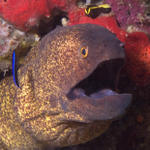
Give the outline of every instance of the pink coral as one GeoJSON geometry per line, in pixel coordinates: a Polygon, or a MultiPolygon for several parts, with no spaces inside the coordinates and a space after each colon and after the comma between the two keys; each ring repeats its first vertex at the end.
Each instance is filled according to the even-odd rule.
{"type": "Polygon", "coordinates": [[[121,27],[126,28],[130,25],[134,26],[139,29],[137,30],[141,30],[145,29],[146,32],[150,33],[150,30],[149,25],[148,25],[144,22],[147,22],[147,18],[145,13],[146,9],[146,6],[142,0],[105,0],[105,2],[110,4],[115,15],[116,15],[116,19],[117,19],[121,26],[121,27]]]}

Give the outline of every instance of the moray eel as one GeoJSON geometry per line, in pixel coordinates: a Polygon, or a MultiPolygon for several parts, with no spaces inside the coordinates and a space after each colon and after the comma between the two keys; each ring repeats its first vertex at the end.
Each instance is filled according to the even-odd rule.
{"type": "Polygon", "coordinates": [[[63,27],[59,27],[49,33],[39,42],[37,46],[31,49],[25,59],[25,63],[17,70],[19,85],[19,89],[13,82],[13,77],[11,76],[3,79],[0,84],[0,139],[1,147],[12,150],[39,150],[43,149],[46,147],[60,147],[78,144],[86,142],[100,135],[108,128],[112,121],[114,119],[123,114],[131,101],[131,94],[120,94],[114,91],[113,91],[116,78],[118,73],[124,62],[125,55],[124,50],[120,45],[121,43],[116,37],[116,36],[104,28],[96,25],[88,24],[83,24],[81,25],[63,27]]]}

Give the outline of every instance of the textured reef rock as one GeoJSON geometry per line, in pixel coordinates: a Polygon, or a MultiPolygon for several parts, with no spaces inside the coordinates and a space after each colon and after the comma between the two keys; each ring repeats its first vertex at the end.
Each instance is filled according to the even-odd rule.
{"type": "Polygon", "coordinates": [[[25,33],[15,29],[12,25],[8,24],[7,22],[0,18],[0,56],[4,55],[9,52],[10,49],[12,49],[12,50],[16,48],[18,46],[19,42],[19,40],[23,38],[25,34],[25,33]]]}
{"type": "Polygon", "coordinates": [[[147,2],[142,0],[105,0],[106,3],[110,4],[115,15],[118,21],[122,28],[127,29],[128,29],[129,32],[136,31],[144,31],[150,33],[150,17],[148,16],[149,12],[147,2]]]}
{"type": "Polygon", "coordinates": [[[25,42],[29,44],[29,45],[35,41],[39,39],[36,39],[36,35],[32,34],[26,34],[26,33],[19,30],[15,28],[14,27],[14,26],[7,23],[7,22],[0,18],[0,56],[6,57],[4,56],[8,55],[6,56],[10,55],[8,53],[9,51],[13,51],[15,49],[20,45],[18,44],[24,43],[25,43],[25,42]]]}
{"type": "Polygon", "coordinates": [[[26,49],[30,47],[32,45],[39,40],[39,37],[35,34],[29,34],[21,31],[17,29],[13,26],[9,24],[1,18],[0,19],[0,70],[4,72],[6,72],[10,67],[11,69],[11,58],[12,52],[13,50],[18,48],[19,49],[26,49]]]}

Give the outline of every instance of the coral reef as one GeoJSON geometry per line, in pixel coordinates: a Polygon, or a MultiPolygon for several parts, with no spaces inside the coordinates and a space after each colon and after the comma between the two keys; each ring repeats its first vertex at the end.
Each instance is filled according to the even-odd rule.
{"type": "Polygon", "coordinates": [[[63,10],[69,11],[71,8],[71,6],[72,4],[74,8],[76,6],[75,4],[75,0],[71,1],[72,0],[60,0],[62,1],[54,0],[31,0],[25,0],[27,1],[21,0],[10,0],[6,1],[0,1],[0,16],[2,17],[17,28],[22,30],[27,31],[36,26],[38,26],[40,19],[44,17],[48,19],[49,19],[54,8],[60,8],[63,10]],[[69,10],[67,10],[68,8],[69,10]]]}
{"type": "MultiPolygon", "coordinates": [[[[38,26],[39,26],[38,31],[36,31],[37,34],[38,32],[40,36],[43,35],[55,27],[53,24],[56,24],[53,22],[59,20],[59,16],[57,20],[49,20],[53,23],[48,24],[50,23],[47,21],[51,18],[51,14],[55,14],[54,15],[55,18],[57,14],[52,12],[54,8],[58,7],[59,8],[66,10],[66,9],[70,9],[72,8],[68,6],[72,5],[72,3],[70,3],[70,0],[64,0],[60,1],[54,0],[42,0],[38,1],[34,0],[33,1],[27,0],[28,1],[20,0],[21,1],[15,0],[10,0],[8,1],[0,1],[0,16],[3,18],[0,18],[0,30],[1,28],[0,35],[0,70],[6,72],[10,66],[11,63],[8,61],[12,60],[9,58],[8,60],[8,58],[4,60],[5,59],[2,58],[11,56],[13,50],[19,47],[19,49],[26,49],[23,47],[31,47],[33,43],[39,40],[39,37],[35,34],[30,33],[26,33],[27,31],[37,27],[38,26]],[[48,30],[43,25],[39,24],[39,20],[40,22],[43,18],[45,19],[46,17],[47,27],[49,24],[48,30]],[[41,31],[41,27],[46,29],[44,30],[46,31],[41,31]]],[[[77,6],[73,3],[74,5],[72,6],[76,7],[77,6]]]]}
{"type": "MultiPolygon", "coordinates": [[[[99,148],[102,150],[129,150],[149,150],[150,146],[150,118],[149,120],[150,112],[150,74],[150,41],[148,37],[150,37],[150,0],[77,0],[81,4],[81,8],[76,7],[75,0],[7,0],[2,0],[0,3],[0,15],[4,19],[0,18],[0,70],[7,76],[6,72],[11,69],[11,58],[12,50],[16,49],[20,60],[22,53],[25,57],[27,50],[28,52],[34,43],[35,45],[39,38],[36,34],[25,33],[32,29],[41,36],[43,36],[53,29],[59,24],[62,17],[68,13],[69,22],[68,25],[71,25],[89,23],[95,24],[103,26],[115,34],[124,44],[126,52],[126,64],[124,68],[121,72],[119,83],[117,90],[121,93],[127,92],[133,94],[133,103],[129,110],[129,114],[113,123],[106,133],[100,137],[88,143],[72,147],[68,147],[56,150],[99,150],[99,148]],[[100,15],[95,20],[86,16],[84,10],[88,4],[99,4],[101,3],[107,3],[111,5],[112,9],[112,13],[107,16],[100,15]],[[64,14],[61,16],[61,11],[58,15],[58,11],[54,11],[55,8],[62,10],[64,14]],[[149,34],[147,34],[138,31],[143,31],[149,34]],[[8,22],[4,21],[3,19],[7,20],[8,22]]],[[[67,26],[68,19],[63,18],[63,25],[67,26]]],[[[0,149],[7,147],[0,140],[0,149]]],[[[7,92],[3,88],[8,86],[7,81],[5,86],[1,89],[2,94],[7,92]]],[[[4,107],[4,110],[9,110],[9,107],[4,107]]],[[[32,106],[25,103],[24,106],[32,106]]],[[[16,88],[12,82],[13,89],[16,88]]],[[[37,49],[35,49],[35,54],[37,53],[37,49]]],[[[10,99],[6,101],[9,104],[10,99]]],[[[10,87],[8,87],[8,91],[10,91],[10,87]]],[[[11,120],[6,118],[3,120],[11,120]]],[[[0,79],[3,79],[2,75],[0,79]]],[[[6,76],[4,80],[7,80],[6,76]]]]}
{"type": "Polygon", "coordinates": [[[111,31],[113,33],[117,35],[115,36],[119,37],[117,38],[123,42],[125,42],[125,39],[127,35],[126,31],[122,29],[119,27],[118,26],[118,25],[114,16],[102,16],[98,17],[95,19],[90,18],[86,16],[85,15],[83,10],[81,10],[79,11],[74,13],[74,12],[69,13],[69,17],[70,19],[68,25],[82,24],[87,23],[96,24],[104,27],[111,31]],[[76,13],[78,14],[78,18],[76,17],[74,17],[76,13]]]}
{"type": "MultiPolygon", "coordinates": [[[[5,22],[1,19],[1,23],[0,25],[2,29],[0,33],[1,42],[0,44],[1,48],[0,55],[3,56],[12,50],[18,47],[22,41],[26,41],[26,44],[30,45],[29,41],[32,39],[35,39],[31,35],[29,36],[23,32],[16,29],[13,27],[15,26],[23,30],[28,31],[33,27],[39,25],[39,21],[44,17],[48,18],[53,16],[53,11],[56,7],[66,11],[68,14],[69,21],[68,25],[82,24],[87,23],[97,24],[98,25],[103,26],[112,32],[116,34],[121,41],[126,44],[126,50],[128,59],[127,66],[127,71],[129,75],[136,83],[140,85],[144,85],[149,83],[146,76],[145,78],[145,82],[141,83],[140,80],[139,75],[142,72],[137,70],[143,70],[136,67],[139,66],[144,67],[145,72],[149,71],[143,65],[139,65],[138,62],[141,64],[144,60],[142,60],[142,53],[138,56],[134,54],[135,50],[140,52],[143,49],[140,44],[143,40],[138,33],[134,36],[130,35],[129,31],[130,32],[142,30],[149,32],[149,28],[145,22],[149,21],[148,17],[145,18],[147,6],[146,8],[147,1],[142,2],[137,0],[111,0],[99,1],[105,3],[106,2],[110,4],[112,8],[114,15],[102,16],[101,15],[94,19],[86,16],[83,8],[78,8],[75,4],[75,0],[71,4],[71,0],[56,1],[58,0],[31,1],[33,2],[27,1],[23,1],[23,5],[21,7],[22,1],[18,1],[12,0],[14,1],[1,1],[0,12],[1,16],[13,24],[14,26],[10,25],[5,22]],[[131,47],[133,39],[137,42],[134,43],[134,48],[131,47]],[[132,41],[129,41],[130,37],[132,37],[132,41]],[[121,29],[118,25],[118,21],[121,27],[121,29]],[[140,39],[138,43],[137,39],[140,39]],[[134,67],[136,69],[130,69],[134,67]],[[129,71],[131,70],[135,70],[137,71],[129,71]],[[37,9],[32,9],[34,7],[37,9]],[[9,5],[9,10],[8,8],[9,5]]],[[[40,27],[38,31],[42,36],[46,34],[50,29],[53,24],[47,23],[48,30],[42,25],[38,26],[40,27]]],[[[149,56],[147,53],[146,57],[148,58],[149,56]]],[[[100,2],[98,1],[94,1],[95,3],[100,2]]],[[[144,46],[146,47],[146,43],[144,46]]],[[[93,1],[90,2],[93,3],[93,1]]],[[[0,66],[6,66],[2,65],[0,66]]]]}
{"type": "Polygon", "coordinates": [[[49,16],[49,10],[47,6],[47,0],[37,1],[36,0],[30,1],[26,0],[28,1],[20,0],[21,1],[15,0],[10,0],[8,1],[1,1],[0,4],[0,16],[1,16],[10,23],[11,23],[18,28],[21,29],[27,30],[34,25],[35,25],[39,22],[37,21],[41,15],[45,15],[49,16]]]}
{"type": "Polygon", "coordinates": [[[38,38],[35,34],[28,34],[19,30],[15,28],[14,27],[14,26],[9,24],[1,18],[0,19],[0,30],[1,28],[0,33],[0,56],[6,57],[5,56],[7,55],[8,56],[10,51],[12,51],[18,47],[21,43],[24,43],[25,45],[25,42],[29,44],[27,45],[30,45],[35,42],[35,41],[39,39],[38,38]]]}
{"type": "Polygon", "coordinates": [[[12,25],[8,24],[7,22],[0,18],[0,30],[1,28],[0,33],[0,56],[2,56],[6,54],[6,52],[7,54],[9,50],[12,49],[12,50],[16,48],[20,42],[18,41],[24,37],[25,33],[15,29],[12,25]]]}
{"type": "Polygon", "coordinates": [[[141,32],[134,32],[130,34],[129,33],[127,39],[126,37],[125,47],[127,59],[126,64],[126,70],[129,76],[137,85],[141,86],[145,86],[150,84],[150,41],[148,37],[145,33],[141,32]]]}
{"type": "Polygon", "coordinates": [[[33,44],[39,40],[39,39],[38,35],[34,34],[28,33],[23,32],[15,28],[14,27],[14,26],[9,24],[1,18],[0,19],[0,52],[0,70],[6,72],[11,66],[11,58],[12,52],[13,50],[18,48],[21,49],[27,49],[33,45],[35,45],[33,44]]]}
{"type": "Polygon", "coordinates": [[[131,32],[134,31],[144,31],[150,33],[150,26],[149,28],[150,23],[150,19],[147,14],[148,14],[147,9],[147,5],[146,1],[138,0],[105,0],[106,3],[110,4],[115,15],[121,27],[125,29],[129,29],[127,30],[131,32]]]}

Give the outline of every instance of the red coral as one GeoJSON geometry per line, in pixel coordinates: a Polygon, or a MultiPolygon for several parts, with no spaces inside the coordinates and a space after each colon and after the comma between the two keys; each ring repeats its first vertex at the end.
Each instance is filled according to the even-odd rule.
{"type": "Polygon", "coordinates": [[[118,25],[114,16],[102,16],[98,17],[95,19],[90,18],[85,15],[84,10],[80,10],[75,12],[70,12],[69,15],[70,20],[69,25],[80,24],[88,23],[95,24],[102,26],[106,28],[112,32],[113,33],[115,33],[118,38],[119,39],[123,42],[124,42],[127,34],[128,33],[124,32],[126,31],[118,27],[118,25]]]}
{"type": "Polygon", "coordinates": [[[40,15],[46,16],[46,15],[48,16],[51,10],[52,9],[48,7],[47,8],[48,4],[47,0],[28,0],[24,1],[26,0],[8,0],[5,2],[6,1],[1,1],[0,4],[0,14],[3,18],[7,20],[11,23],[17,27],[21,29],[26,29],[30,26],[31,26],[35,25],[38,21],[38,19],[42,16],[40,15]]]}
{"type": "Polygon", "coordinates": [[[145,33],[141,32],[136,32],[129,34],[127,38],[126,37],[125,48],[127,58],[126,69],[129,76],[137,85],[141,86],[145,86],[149,84],[150,84],[150,43],[149,39],[145,33]]]}
{"type": "Polygon", "coordinates": [[[64,10],[69,8],[69,5],[74,4],[75,6],[74,2],[75,0],[71,3],[70,2],[69,4],[70,0],[60,0],[62,1],[54,0],[1,0],[0,3],[0,16],[1,16],[6,20],[18,28],[24,30],[28,30],[32,27],[38,24],[39,19],[45,16],[49,17],[50,16],[53,9],[53,8],[58,7],[64,9],[64,10]]]}

